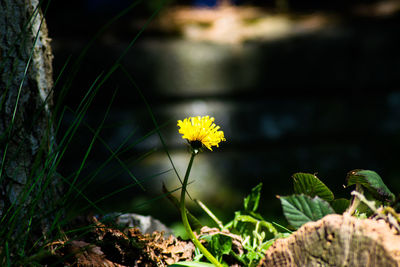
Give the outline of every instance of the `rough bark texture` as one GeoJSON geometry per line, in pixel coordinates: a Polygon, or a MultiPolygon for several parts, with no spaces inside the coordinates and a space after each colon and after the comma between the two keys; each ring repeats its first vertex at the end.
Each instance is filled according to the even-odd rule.
{"type": "Polygon", "coordinates": [[[45,160],[51,146],[54,142],[52,128],[49,123],[52,96],[51,91],[53,86],[52,71],[52,54],[49,42],[47,28],[40,9],[38,0],[0,0],[0,161],[0,222],[1,234],[11,231],[15,231],[17,236],[32,229],[35,222],[39,222],[40,228],[45,228],[52,220],[48,213],[50,204],[56,199],[57,194],[56,185],[57,181],[51,173],[46,173],[45,160]],[[45,214],[46,219],[38,215],[45,214]]]}
{"type": "Polygon", "coordinates": [[[393,232],[389,225],[383,220],[378,221],[369,219],[359,219],[346,215],[329,215],[318,221],[305,224],[297,231],[289,237],[285,239],[281,239],[275,242],[266,253],[265,259],[261,262],[259,266],[272,266],[276,267],[283,266],[350,266],[354,267],[377,266],[400,266],[400,236],[393,232]]]}

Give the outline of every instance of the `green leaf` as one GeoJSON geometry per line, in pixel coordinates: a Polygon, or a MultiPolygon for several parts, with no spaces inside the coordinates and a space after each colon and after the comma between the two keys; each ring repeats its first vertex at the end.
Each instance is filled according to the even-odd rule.
{"type": "Polygon", "coordinates": [[[254,212],[257,210],[259,203],[261,193],[262,183],[260,183],[252,189],[250,194],[244,199],[244,207],[245,211],[250,212],[254,212]]]}
{"type": "Polygon", "coordinates": [[[247,257],[250,261],[250,262],[255,260],[259,260],[260,258],[260,257],[257,252],[253,251],[248,251],[246,255],[247,257]]]}
{"type": "Polygon", "coordinates": [[[312,221],[316,221],[322,218],[326,215],[336,213],[329,204],[329,203],[322,199],[317,196],[313,198],[305,195],[291,195],[293,196],[279,197],[282,205],[284,215],[290,224],[297,229],[306,223],[312,221]]]}
{"type": "Polygon", "coordinates": [[[195,267],[214,267],[214,265],[209,263],[201,262],[197,262],[191,261],[193,262],[186,261],[184,262],[178,262],[168,266],[176,267],[180,266],[195,267]]]}
{"type": "Polygon", "coordinates": [[[209,244],[210,249],[212,254],[218,256],[216,257],[229,254],[232,248],[232,241],[231,237],[221,234],[216,234],[212,236],[211,241],[209,244]]]}
{"type": "Polygon", "coordinates": [[[379,200],[393,202],[395,198],[395,196],[388,188],[384,183],[380,176],[376,172],[369,170],[363,170],[358,169],[348,172],[347,177],[347,187],[352,185],[357,184],[364,186],[375,198],[379,200]]]}
{"type": "Polygon", "coordinates": [[[335,210],[335,212],[339,214],[343,214],[349,206],[350,205],[350,201],[348,199],[340,198],[338,199],[336,199],[331,202],[330,203],[331,207],[335,210]]]}
{"type": "Polygon", "coordinates": [[[248,215],[244,215],[236,214],[235,221],[238,222],[243,222],[250,223],[254,226],[251,227],[251,231],[253,231],[257,223],[260,225],[258,226],[264,227],[271,233],[275,235],[276,234],[278,234],[278,232],[276,228],[270,223],[266,221],[262,220],[259,220],[253,217],[248,215]]]}
{"type": "Polygon", "coordinates": [[[292,176],[293,180],[294,190],[296,194],[304,194],[311,197],[319,196],[322,200],[323,199],[327,201],[331,201],[334,199],[334,195],[330,189],[320,180],[313,174],[305,173],[296,173],[292,176]]]}

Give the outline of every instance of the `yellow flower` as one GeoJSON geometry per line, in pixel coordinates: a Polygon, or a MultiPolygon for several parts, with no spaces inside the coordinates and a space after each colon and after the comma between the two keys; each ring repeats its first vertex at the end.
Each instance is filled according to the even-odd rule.
{"type": "Polygon", "coordinates": [[[183,134],[182,138],[188,140],[191,145],[193,149],[200,149],[203,145],[212,151],[212,146],[218,147],[221,141],[226,141],[223,131],[219,131],[220,127],[215,124],[213,117],[205,116],[202,117],[198,116],[196,117],[190,117],[183,120],[178,120],[178,124],[177,124],[180,128],[179,133],[183,134]]]}

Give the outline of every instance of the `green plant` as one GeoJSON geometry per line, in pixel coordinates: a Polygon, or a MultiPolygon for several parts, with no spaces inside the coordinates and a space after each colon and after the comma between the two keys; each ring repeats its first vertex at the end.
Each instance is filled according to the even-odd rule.
{"type": "MultiPolygon", "coordinates": [[[[200,236],[200,240],[205,240],[207,243],[207,248],[223,266],[228,266],[227,261],[234,262],[243,266],[256,266],[263,257],[265,252],[274,242],[278,238],[283,238],[289,236],[291,231],[276,223],[266,221],[257,211],[260,201],[261,196],[262,182],[252,189],[250,194],[244,198],[243,205],[243,209],[236,211],[233,219],[224,225],[211,210],[199,200],[195,200],[200,206],[212,219],[218,227],[218,230],[211,234],[204,234],[200,236]],[[234,243],[239,242],[244,251],[235,251],[234,243]]],[[[191,266],[206,267],[200,261],[204,255],[199,249],[195,256],[195,262],[180,262],[172,266],[191,266]]]]}
{"type": "MultiPolygon", "coordinates": [[[[314,174],[304,173],[296,173],[292,176],[293,180],[293,187],[295,194],[288,196],[278,196],[282,206],[283,212],[292,229],[297,229],[307,222],[316,221],[327,215],[336,213],[341,214],[345,212],[361,218],[365,218],[371,215],[385,219],[395,227],[400,233],[400,217],[395,210],[396,203],[394,195],[387,187],[376,172],[368,170],[354,170],[347,173],[346,187],[355,186],[355,190],[351,194],[350,199],[339,198],[335,199],[333,192],[314,174]]],[[[257,211],[260,203],[262,184],[260,183],[252,189],[250,194],[244,198],[243,209],[236,212],[233,220],[224,225],[201,201],[196,200],[200,207],[211,217],[221,232],[199,236],[201,240],[206,240],[208,249],[223,266],[228,266],[227,261],[229,257],[242,266],[256,266],[264,256],[266,250],[279,238],[284,238],[292,234],[291,230],[273,222],[266,221],[257,211]],[[235,239],[234,235],[240,237],[243,252],[239,254],[234,250],[233,243],[235,239]]],[[[172,266],[186,266],[205,267],[209,265],[201,261],[203,254],[198,249],[193,262],[181,262],[172,266]]]]}
{"type": "MultiPolygon", "coordinates": [[[[36,129],[37,123],[52,100],[49,96],[57,89],[58,97],[48,117],[48,126],[46,139],[38,146],[33,168],[24,170],[29,178],[13,202],[6,206],[1,206],[0,219],[0,266],[40,266],[42,261],[52,256],[48,249],[49,244],[72,237],[78,238],[96,225],[88,225],[79,228],[69,229],[70,218],[76,215],[74,210],[79,202],[78,216],[91,209],[100,214],[106,213],[97,203],[133,186],[142,186],[142,182],[137,179],[129,170],[126,163],[120,158],[122,153],[128,151],[152,134],[157,134],[164,125],[158,125],[155,121],[155,129],[134,141],[132,145],[125,145],[132,139],[133,131],[125,138],[117,149],[111,149],[101,136],[101,132],[106,126],[106,121],[117,91],[116,90],[97,127],[92,127],[84,121],[89,109],[100,89],[118,69],[123,69],[120,63],[122,59],[133,45],[146,27],[163,6],[164,0],[159,4],[141,30],[134,36],[129,44],[112,66],[93,81],[82,98],[77,100],[77,108],[64,107],[63,102],[86,54],[97,38],[114,22],[142,1],[134,1],[129,7],[122,11],[109,21],[88,44],[77,58],[72,67],[72,71],[63,83],[60,82],[71,62],[69,58],[56,78],[52,90],[33,116],[33,120],[24,122],[27,129],[36,129]],[[84,192],[87,187],[94,183],[96,178],[110,161],[117,161],[122,170],[128,173],[132,180],[131,184],[108,194],[96,200],[89,199],[84,192]],[[58,173],[67,152],[74,142],[78,132],[82,128],[88,129],[92,134],[89,138],[89,144],[82,155],[75,155],[82,159],[76,170],[64,176],[58,173]],[[82,177],[95,143],[101,142],[111,155],[95,170],[86,176],[82,177]],[[54,203],[50,203],[44,214],[40,213],[42,200],[55,179],[60,181],[65,190],[54,203]],[[72,122],[62,131],[62,122],[67,113],[72,117],[72,122]],[[51,216],[52,220],[48,228],[42,228],[39,222],[51,216]]],[[[0,165],[0,183],[6,178],[8,161],[18,158],[17,154],[22,151],[24,142],[20,142],[18,147],[11,152],[9,148],[14,141],[10,138],[19,132],[14,126],[14,117],[19,110],[19,100],[23,97],[21,88],[27,78],[33,53],[33,47],[29,54],[29,58],[24,63],[23,76],[17,91],[18,96],[15,101],[14,116],[4,133],[0,133],[1,156],[0,165]]],[[[14,53],[23,44],[36,16],[41,13],[40,6],[45,3],[42,10],[45,15],[47,8],[51,1],[41,1],[35,9],[15,43],[10,43],[10,54],[14,53]]],[[[7,87],[0,95],[0,108],[6,102],[7,92],[12,89],[7,87]]],[[[15,80],[15,73],[7,73],[7,81],[15,80]]],[[[33,41],[37,43],[42,20],[33,41]]],[[[0,71],[7,62],[6,56],[0,63],[0,71]]],[[[13,173],[12,179],[18,180],[20,173],[13,173]]],[[[21,140],[28,140],[30,136],[21,136],[21,140]]],[[[153,174],[150,178],[160,174],[153,174]]]]}
{"type": "Polygon", "coordinates": [[[243,239],[242,245],[246,252],[237,256],[245,266],[256,266],[263,257],[264,253],[277,238],[285,237],[289,235],[286,228],[280,228],[286,232],[279,232],[274,224],[279,227],[280,225],[266,221],[257,211],[261,196],[262,182],[252,189],[250,194],[244,198],[243,210],[237,211],[236,210],[234,219],[226,224],[225,228],[231,232],[240,235],[243,239]]]}
{"type": "MultiPolygon", "coordinates": [[[[99,202],[133,186],[142,186],[142,182],[130,172],[126,163],[121,158],[121,154],[128,151],[152,134],[158,134],[173,169],[179,178],[159,130],[165,125],[158,124],[148,103],[127,70],[121,64],[121,60],[162,6],[165,1],[152,1],[158,5],[142,30],[134,36],[128,46],[109,69],[99,75],[92,83],[75,109],[65,107],[61,104],[70,87],[71,83],[79,69],[80,64],[89,48],[105,29],[141,1],[135,1],[132,5],[113,18],[92,40],[77,59],[70,77],[63,86],[49,123],[55,129],[46,129],[59,137],[57,142],[49,137],[48,147],[40,146],[38,156],[35,161],[43,163],[43,168],[35,168],[29,172],[30,181],[21,192],[16,202],[2,212],[0,222],[0,265],[39,266],[44,258],[52,257],[46,246],[60,240],[65,240],[70,237],[78,238],[87,233],[89,229],[98,226],[92,225],[71,229],[67,229],[68,219],[64,217],[64,210],[57,207],[69,209],[74,202],[85,201],[85,205],[79,204],[78,215],[91,209],[100,214],[104,214],[99,202]],[[112,149],[101,137],[101,133],[105,126],[107,117],[113,102],[114,94],[98,126],[92,127],[84,121],[91,105],[102,86],[117,70],[121,70],[137,90],[145,105],[154,124],[154,129],[137,139],[130,146],[126,145],[133,135],[134,131],[128,135],[116,149],[112,149]],[[30,240],[38,205],[49,185],[48,177],[59,177],[67,188],[66,192],[48,212],[38,216],[45,217],[50,214],[54,214],[54,221],[39,240],[30,240]],[[102,172],[107,164],[114,159],[132,180],[131,184],[103,196],[95,200],[90,200],[83,191],[94,182],[98,174],[102,172]],[[77,170],[64,177],[60,176],[57,171],[66,153],[80,128],[87,128],[92,133],[89,144],[83,155],[79,155],[82,159],[77,170]],[[82,174],[96,142],[100,142],[111,154],[100,166],[82,180],[82,174]],[[20,222],[21,210],[16,203],[23,203],[28,197],[32,199],[28,212],[30,216],[26,224],[26,231],[16,237],[12,234],[20,222]],[[61,134],[61,122],[68,111],[73,116],[72,124],[61,134]],[[22,246],[15,246],[15,240],[21,240],[22,246]],[[39,184],[41,189],[36,190],[39,184]]],[[[256,266],[266,251],[277,238],[284,238],[291,234],[290,230],[276,223],[267,221],[257,211],[260,204],[262,184],[256,185],[244,199],[243,208],[235,212],[233,220],[225,224],[205,205],[200,201],[196,201],[214,221],[218,228],[212,233],[204,233],[197,237],[193,232],[188,221],[196,219],[186,211],[185,198],[190,172],[195,157],[201,150],[203,145],[209,149],[226,139],[209,117],[180,123],[184,138],[188,139],[191,147],[191,156],[182,185],[180,208],[183,223],[191,239],[197,246],[193,261],[176,263],[172,266],[192,266],[196,267],[227,266],[232,261],[243,266],[256,266]],[[210,131],[192,131],[186,127],[197,125],[210,131]],[[214,264],[203,262],[205,257],[214,264]],[[236,250],[239,241],[241,251],[236,250]]],[[[394,195],[387,187],[377,173],[369,170],[355,170],[348,173],[346,180],[347,186],[356,186],[350,198],[335,199],[333,192],[314,174],[300,173],[293,174],[294,195],[279,197],[285,215],[291,227],[297,229],[307,222],[318,220],[328,214],[345,212],[360,217],[367,217],[371,215],[394,218],[398,223],[400,218],[395,209],[397,202],[394,195]]],[[[15,131],[12,120],[11,126],[0,137],[0,144],[7,148],[10,137],[15,131]]],[[[0,182],[5,171],[6,159],[9,155],[6,148],[1,157],[0,182]]],[[[57,86],[69,62],[68,60],[55,82],[57,86]]],[[[36,117],[40,116],[49,99],[46,99],[36,117]]],[[[2,94],[1,103],[4,104],[6,94],[2,94]]],[[[36,120],[32,120],[30,126],[34,128],[36,120]]],[[[17,112],[18,96],[14,113],[17,112]]],[[[25,71],[21,85],[27,75],[25,71]]],[[[25,66],[27,71],[30,59],[25,66]]],[[[149,178],[160,175],[156,173],[149,178]]]]}
{"type": "Polygon", "coordinates": [[[369,170],[357,170],[349,171],[346,178],[346,186],[349,187],[355,185],[355,188],[350,199],[339,198],[335,200],[333,192],[315,175],[307,173],[297,173],[292,176],[293,180],[294,195],[286,196],[279,196],[284,214],[289,223],[293,228],[297,229],[307,222],[318,220],[329,214],[347,212],[351,215],[365,218],[376,212],[376,206],[390,207],[395,204],[395,196],[387,187],[381,178],[376,172],[369,170]]]}

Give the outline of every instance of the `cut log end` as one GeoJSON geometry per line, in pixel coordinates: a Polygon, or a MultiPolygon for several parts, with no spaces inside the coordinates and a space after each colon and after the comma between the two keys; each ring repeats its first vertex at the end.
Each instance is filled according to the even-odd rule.
{"type": "Polygon", "coordinates": [[[316,222],[311,222],[304,225],[288,238],[277,240],[269,249],[266,253],[265,258],[260,262],[259,266],[283,267],[294,266],[350,266],[354,267],[377,266],[400,266],[400,235],[394,233],[388,224],[384,220],[379,221],[368,219],[359,219],[346,215],[329,215],[316,222]]]}

